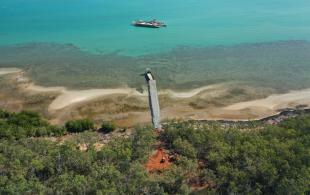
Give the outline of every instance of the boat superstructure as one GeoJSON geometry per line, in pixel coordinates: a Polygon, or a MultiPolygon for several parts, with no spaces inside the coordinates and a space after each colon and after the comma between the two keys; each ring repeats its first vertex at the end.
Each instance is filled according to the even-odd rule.
{"type": "Polygon", "coordinates": [[[138,20],[133,22],[132,25],[136,26],[137,27],[142,27],[153,28],[157,28],[166,27],[167,25],[165,23],[157,21],[156,19],[150,21],[138,20]]]}

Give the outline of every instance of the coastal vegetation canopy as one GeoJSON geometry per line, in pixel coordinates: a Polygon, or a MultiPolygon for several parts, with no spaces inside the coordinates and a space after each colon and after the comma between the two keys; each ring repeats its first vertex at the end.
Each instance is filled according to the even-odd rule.
{"type": "MultiPolygon", "coordinates": [[[[149,194],[201,194],[212,193],[229,194],[233,193],[242,194],[306,194],[310,192],[310,163],[310,115],[305,114],[298,117],[286,120],[277,125],[266,125],[250,122],[245,125],[234,125],[227,127],[215,122],[211,123],[173,121],[164,126],[165,131],[158,137],[154,131],[147,127],[135,129],[130,137],[113,139],[99,150],[92,145],[95,141],[87,138],[87,132],[71,134],[80,138],[66,141],[62,143],[56,142],[49,138],[59,138],[66,133],[63,127],[53,127],[60,130],[46,130],[52,127],[43,118],[36,114],[27,112],[13,113],[1,111],[0,116],[0,194],[7,194],[149,194]],[[157,141],[162,142],[167,151],[175,156],[175,160],[169,168],[158,173],[150,173],[145,170],[145,163],[155,149],[157,141]],[[81,150],[77,145],[88,140],[88,150],[81,150]],[[38,129],[43,129],[46,133],[24,133],[27,132],[38,132],[38,129]]],[[[101,133],[89,130],[93,138],[101,133]]]]}

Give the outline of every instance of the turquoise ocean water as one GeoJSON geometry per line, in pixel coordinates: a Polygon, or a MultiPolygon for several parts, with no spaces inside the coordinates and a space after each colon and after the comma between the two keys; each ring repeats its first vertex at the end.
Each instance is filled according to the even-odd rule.
{"type": "Polygon", "coordinates": [[[225,0],[97,0],[0,0],[0,45],[6,45],[35,42],[71,43],[85,50],[106,53],[117,51],[129,55],[138,55],[162,51],[166,51],[179,46],[202,46],[225,45],[253,42],[262,42],[278,40],[310,40],[310,0],[304,0],[225,0]],[[168,24],[168,28],[154,29],[137,28],[130,25],[133,20],[140,19],[152,19],[154,18],[164,21],[168,24]]]}

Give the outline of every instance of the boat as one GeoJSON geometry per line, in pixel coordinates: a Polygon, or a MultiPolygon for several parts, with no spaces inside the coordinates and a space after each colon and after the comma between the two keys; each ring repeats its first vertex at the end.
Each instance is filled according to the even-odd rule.
{"type": "Polygon", "coordinates": [[[132,25],[133,25],[137,27],[142,27],[153,28],[157,28],[166,27],[167,25],[162,22],[157,21],[154,19],[155,20],[148,21],[138,20],[133,22],[132,25]]]}

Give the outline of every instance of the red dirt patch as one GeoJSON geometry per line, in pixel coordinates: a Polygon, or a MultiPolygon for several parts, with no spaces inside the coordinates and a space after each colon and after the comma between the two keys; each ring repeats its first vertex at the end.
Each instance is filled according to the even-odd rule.
{"type": "Polygon", "coordinates": [[[146,169],[150,172],[154,172],[163,170],[169,168],[171,164],[169,156],[164,150],[165,149],[159,148],[156,152],[156,154],[152,155],[149,159],[145,166],[146,166],[146,169]]]}

